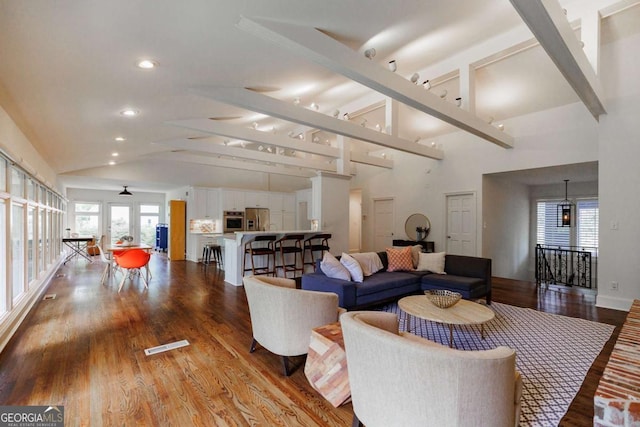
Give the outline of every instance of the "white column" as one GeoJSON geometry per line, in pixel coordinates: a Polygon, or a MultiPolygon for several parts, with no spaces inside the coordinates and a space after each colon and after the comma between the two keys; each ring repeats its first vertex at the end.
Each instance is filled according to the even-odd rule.
{"type": "Polygon", "coordinates": [[[339,255],[343,252],[348,252],[349,246],[349,196],[351,176],[326,172],[318,172],[318,176],[310,178],[312,183],[312,194],[314,218],[318,219],[321,231],[333,234],[330,243],[331,249],[330,253],[339,255]]]}

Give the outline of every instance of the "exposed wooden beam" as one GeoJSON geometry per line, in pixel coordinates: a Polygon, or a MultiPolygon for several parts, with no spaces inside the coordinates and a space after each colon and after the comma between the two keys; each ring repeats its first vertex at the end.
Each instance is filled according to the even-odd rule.
{"type": "Polygon", "coordinates": [[[443,159],[443,151],[434,148],[422,146],[413,142],[398,138],[342,120],[279,100],[244,88],[222,87],[201,87],[190,89],[193,93],[253,111],[258,112],[282,119],[356,139],[414,154],[435,159],[443,159]]]}
{"type": "Polygon", "coordinates": [[[316,29],[279,22],[242,17],[237,25],[241,29],[280,46],[301,56],[407,105],[444,121],[452,125],[505,148],[512,148],[514,139],[509,135],[488,124],[475,115],[441,99],[436,95],[417,86],[406,79],[380,66],[316,29]]]}
{"type": "Polygon", "coordinates": [[[393,160],[372,156],[367,153],[358,151],[351,150],[350,153],[350,158],[351,162],[381,167],[389,169],[393,169],[394,165],[393,160]]]}
{"type": "Polygon", "coordinates": [[[156,144],[183,150],[195,151],[212,154],[228,156],[246,159],[311,169],[336,172],[335,162],[329,163],[327,161],[294,157],[259,151],[235,147],[230,147],[217,144],[201,139],[176,139],[174,140],[166,140],[154,142],[156,144]]]}
{"type": "Polygon", "coordinates": [[[200,164],[226,168],[252,171],[275,174],[310,178],[318,175],[315,171],[308,169],[293,167],[275,166],[267,165],[251,162],[246,162],[228,159],[223,159],[183,152],[155,152],[146,157],[148,157],[166,160],[200,164]]]}
{"type": "Polygon", "coordinates": [[[560,5],[557,0],[509,0],[568,82],[596,120],[606,112],[599,80],[597,76],[574,33],[560,5]]]}
{"type": "Polygon", "coordinates": [[[339,158],[339,150],[335,147],[307,142],[281,135],[259,131],[254,129],[218,122],[208,119],[187,119],[166,122],[167,124],[199,131],[204,133],[239,139],[241,140],[270,145],[333,158],[339,158]]]}

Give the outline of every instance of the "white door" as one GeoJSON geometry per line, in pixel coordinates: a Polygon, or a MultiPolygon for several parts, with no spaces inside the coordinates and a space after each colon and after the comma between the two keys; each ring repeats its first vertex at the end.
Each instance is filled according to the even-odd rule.
{"type": "Polygon", "coordinates": [[[361,238],[362,216],[362,210],[361,206],[362,194],[361,190],[350,190],[349,218],[350,223],[349,230],[349,252],[360,252],[361,248],[361,238]]]}
{"type": "Polygon", "coordinates": [[[447,195],[447,237],[446,252],[450,254],[472,256],[476,256],[476,205],[475,194],[469,193],[470,194],[447,195]]]}
{"type": "Polygon", "coordinates": [[[384,251],[386,247],[392,246],[393,234],[393,219],[394,203],[393,199],[378,199],[374,201],[374,234],[373,251],[384,251]]]}

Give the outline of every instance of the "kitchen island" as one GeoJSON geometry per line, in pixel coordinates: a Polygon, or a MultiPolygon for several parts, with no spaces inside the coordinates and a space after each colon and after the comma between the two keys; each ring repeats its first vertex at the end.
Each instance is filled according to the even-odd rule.
{"type": "Polygon", "coordinates": [[[323,233],[322,231],[300,230],[287,230],[283,231],[245,231],[223,234],[225,251],[224,253],[225,273],[225,281],[235,286],[241,286],[244,275],[243,267],[244,249],[244,244],[259,235],[275,235],[277,239],[289,234],[303,234],[305,239],[317,234],[323,233]]]}

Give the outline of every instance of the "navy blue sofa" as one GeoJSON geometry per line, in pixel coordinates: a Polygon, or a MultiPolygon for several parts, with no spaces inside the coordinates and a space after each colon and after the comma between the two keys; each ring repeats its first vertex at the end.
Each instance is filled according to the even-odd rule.
{"type": "Polygon", "coordinates": [[[331,278],[325,275],[320,268],[320,260],[316,260],[316,269],[314,273],[307,273],[302,276],[301,285],[302,289],[337,293],[339,300],[339,305],[347,310],[360,309],[365,307],[396,300],[403,296],[422,293],[426,289],[447,289],[461,293],[463,298],[468,299],[486,298],[487,303],[491,304],[491,260],[486,258],[471,257],[454,255],[445,255],[445,274],[436,274],[425,271],[399,271],[387,272],[388,261],[386,252],[378,252],[383,265],[384,269],[364,279],[362,283],[331,278]]]}

